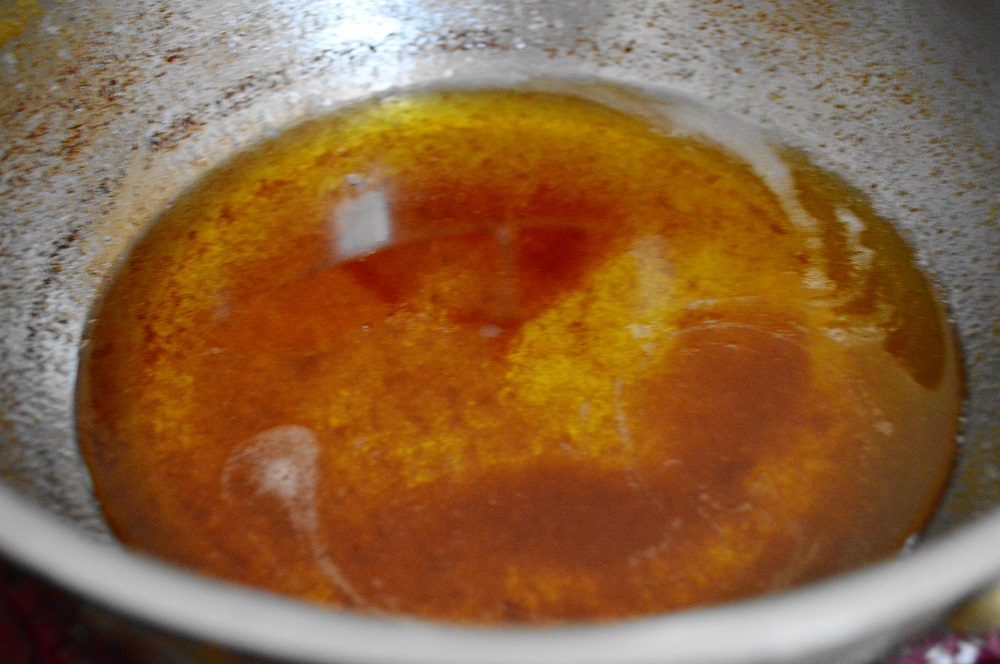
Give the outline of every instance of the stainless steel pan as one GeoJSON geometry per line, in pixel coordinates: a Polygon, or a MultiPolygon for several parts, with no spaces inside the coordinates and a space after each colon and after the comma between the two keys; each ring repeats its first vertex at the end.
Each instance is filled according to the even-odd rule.
{"type": "Polygon", "coordinates": [[[452,0],[196,2],[99,0],[85,4],[16,0],[0,12],[0,403],[0,551],[91,600],[107,625],[123,624],[155,645],[151,657],[205,657],[199,641],[265,657],[322,662],[865,662],[940,615],[1000,575],[1000,319],[1000,5],[992,1],[859,0],[855,2],[744,0],[708,2],[633,0],[517,0],[476,3],[452,0]],[[475,630],[328,612],[258,592],[214,582],[126,552],[108,536],[74,440],[72,406],[77,348],[90,306],[111,266],[155,212],[214,163],[287,123],[379,90],[447,79],[475,80],[500,74],[510,80],[540,75],[599,76],[677,91],[772,129],[863,188],[913,243],[952,311],[965,350],[968,385],[961,462],[942,507],[917,550],[896,560],[779,597],[601,627],[475,630]]]}

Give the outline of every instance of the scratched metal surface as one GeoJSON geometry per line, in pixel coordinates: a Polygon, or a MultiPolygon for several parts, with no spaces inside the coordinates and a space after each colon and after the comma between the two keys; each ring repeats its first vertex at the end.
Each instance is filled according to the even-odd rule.
{"type": "Polygon", "coordinates": [[[467,3],[459,0],[192,2],[101,0],[86,4],[16,0],[0,11],[0,269],[0,474],[4,483],[92,539],[111,543],[74,440],[72,407],[78,343],[91,303],[116,260],[159,209],[207,170],[234,152],[294,121],[378,91],[447,79],[580,75],[636,82],[693,97],[772,130],[870,193],[880,211],[897,221],[950,307],[965,352],[968,389],[961,464],[929,535],[940,535],[990,512],[1000,499],[1000,49],[995,38],[1000,12],[996,2],[722,0],[715,2],[562,0],[467,3]]]}

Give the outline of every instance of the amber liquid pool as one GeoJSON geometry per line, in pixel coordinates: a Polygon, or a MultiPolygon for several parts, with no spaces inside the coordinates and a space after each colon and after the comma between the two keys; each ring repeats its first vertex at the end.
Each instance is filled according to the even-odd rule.
{"type": "Polygon", "coordinates": [[[940,307],[905,242],[854,187],[743,125],[708,126],[697,107],[599,84],[572,91],[432,90],[386,96],[292,128],[215,170],[164,212],[123,262],[98,307],[82,355],[78,399],[80,441],[110,525],[127,545],[202,572],[336,607],[459,622],[508,623],[617,619],[773,593],[886,557],[922,528],[936,506],[952,466],[960,388],[957,352],[940,307]]]}

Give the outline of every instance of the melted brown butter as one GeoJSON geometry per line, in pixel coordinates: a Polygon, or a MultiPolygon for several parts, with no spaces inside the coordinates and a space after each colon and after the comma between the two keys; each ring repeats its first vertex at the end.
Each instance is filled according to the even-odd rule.
{"type": "Polygon", "coordinates": [[[902,240],[857,191],[789,149],[771,148],[760,176],[752,154],[680,130],[661,101],[641,100],[658,113],[628,114],[574,95],[508,91],[423,92],[375,100],[299,126],[220,167],[175,203],[139,242],[108,288],[82,358],[79,395],[80,438],[108,519],[125,543],[197,570],[334,606],[455,621],[516,622],[620,618],[776,592],[891,555],[928,520],[952,467],[959,388],[956,349],[931,290],[902,240]]]}

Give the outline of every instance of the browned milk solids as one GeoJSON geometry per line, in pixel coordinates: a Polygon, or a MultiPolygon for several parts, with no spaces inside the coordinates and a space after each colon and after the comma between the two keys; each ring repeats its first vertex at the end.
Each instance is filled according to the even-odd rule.
{"type": "Polygon", "coordinates": [[[777,591],[882,558],[922,527],[936,503],[952,464],[959,388],[956,350],[930,288],[901,239],[854,188],[746,128],[721,124],[716,136],[696,106],[655,101],[599,85],[592,96],[504,90],[414,92],[364,103],[291,129],[213,172],[167,210],[127,258],[97,312],[81,364],[79,416],[81,442],[111,526],[131,546],[213,575],[335,606],[445,620],[491,622],[606,619],[647,614],[777,591]]]}

